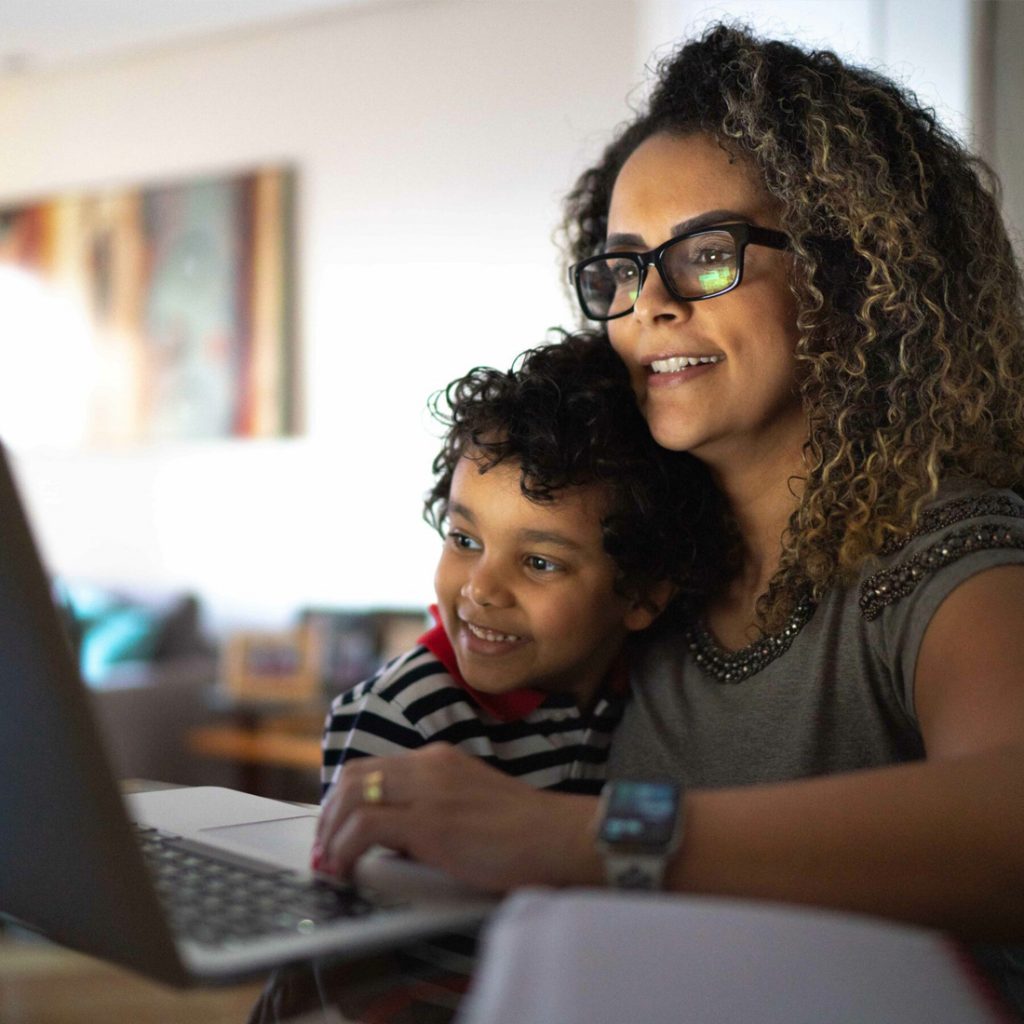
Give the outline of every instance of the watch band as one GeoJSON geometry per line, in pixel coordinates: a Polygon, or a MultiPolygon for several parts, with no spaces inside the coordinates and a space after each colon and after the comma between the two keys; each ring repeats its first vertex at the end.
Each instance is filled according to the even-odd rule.
{"type": "Polygon", "coordinates": [[[682,786],[673,780],[641,780],[619,779],[608,782],[603,789],[596,830],[597,846],[604,859],[606,879],[609,887],[632,890],[656,890],[662,888],[668,861],[680,842],[682,830],[682,786]]]}
{"type": "Polygon", "coordinates": [[[609,887],[632,890],[660,890],[663,885],[666,866],[667,855],[633,855],[605,850],[606,879],[609,887]]]}

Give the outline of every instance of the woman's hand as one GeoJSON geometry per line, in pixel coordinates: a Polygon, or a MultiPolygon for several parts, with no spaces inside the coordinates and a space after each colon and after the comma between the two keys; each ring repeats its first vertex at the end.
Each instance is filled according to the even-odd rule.
{"type": "Polygon", "coordinates": [[[314,851],[314,868],[343,878],[350,875],[360,855],[377,843],[447,872],[464,883],[489,891],[504,891],[522,885],[600,884],[603,876],[600,861],[594,847],[591,823],[596,813],[596,799],[539,791],[445,744],[436,744],[396,757],[358,759],[347,763],[322,809],[314,851]],[[379,784],[379,799],[367,803],[366,782],[372,773],[370,792],[379,784]]]}

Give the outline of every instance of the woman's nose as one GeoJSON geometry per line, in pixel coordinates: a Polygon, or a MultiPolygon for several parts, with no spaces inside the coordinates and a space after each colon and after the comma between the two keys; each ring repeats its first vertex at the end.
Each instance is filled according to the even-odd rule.
{"type": "Polygon", "coordinates": [[[633,315],[643,321],[652,322],[657,320],[676,319],[689,316],[691,304],[675,298],[669,291],[658,267],[652,261],[647,266],[633,310],[633,315]]]}

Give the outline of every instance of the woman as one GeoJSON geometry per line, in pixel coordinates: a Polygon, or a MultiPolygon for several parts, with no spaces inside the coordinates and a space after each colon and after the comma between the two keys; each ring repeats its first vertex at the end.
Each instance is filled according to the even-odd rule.
{"type": "MultiPolygon", "coordinates": [[[[706,465],[730,509],[724,528],[736,556],[694,616],[654,638],[612,753],[613,777],[671,776],[685,785],[683,842],[668,862],[665,888],[829,906],[931,925],[979,942],[1024,942],[1024,504],[1012,490],[1024,481],[1024,334],[1020,275],[982,170],[907,92],[836,59],[718,25],[665,62],[647,108],[626,128],[570,194],[566,221],[576,287],[586,316],[602,325],[629,370],[651,433],[665,447],[689,452],[706,465]]],[[[367,846],[383,842],[486,888],[603,883],[605,869],[593,838],[595,800],[535,792],[444,747],[435,747],[401,758],[353,762],[323,814],[320,835],[327,863],[344,875],[367,846]],[[363,799],[367,775],[383,802],[363,799]]]]}

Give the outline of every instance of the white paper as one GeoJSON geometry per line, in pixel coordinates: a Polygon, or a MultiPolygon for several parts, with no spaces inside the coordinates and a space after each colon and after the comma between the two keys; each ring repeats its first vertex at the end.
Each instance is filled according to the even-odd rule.
{"type": "Polygon", "coordinates": [[[653,894],[632,895],[583,890],[560,892],[529,889],[506,902],[486,930],[482,964],[458,1019],[459,1024],[874,1024],[990,1024],[1001,1019],[961,963],[953,944],[935,932],[853,915],[759,903],[653,894]]]}

